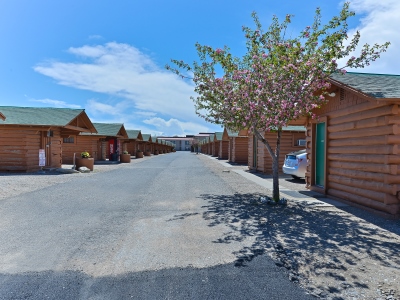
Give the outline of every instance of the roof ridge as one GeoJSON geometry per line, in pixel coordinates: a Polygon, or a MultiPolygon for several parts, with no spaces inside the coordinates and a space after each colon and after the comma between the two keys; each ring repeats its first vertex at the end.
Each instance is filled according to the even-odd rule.
{"type": "MultiPolygon", "coordinates": [[[[355,72],[350,71],[348,72],[347,72],[343,75],[348,74],[363,75],[367,75],[384,76],[400,76],[399,74],[392,74],[376,73],[371,73],[355,72]]],[[[333,73],[336,74],[340,74],[340,72],[335,72],[337,73],[333,73]]]]}
{"type": "Polygon", "coordinates": [[[83,108],[75,108],[57,107],[39,107],[21,106],[3,106],[1,105],[0,107],[5,108],[19,108],[36,109],[55,109],[72,110],[86,110],[83,108]]]}

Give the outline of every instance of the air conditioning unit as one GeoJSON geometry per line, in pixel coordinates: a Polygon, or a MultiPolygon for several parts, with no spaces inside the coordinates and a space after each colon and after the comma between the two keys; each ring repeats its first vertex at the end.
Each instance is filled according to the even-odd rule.
{"type": "Polygon", "coordinates": [[[297,146],[306,146],[306,140],[304,139],[301,139],[297,140],[297,146]]]}

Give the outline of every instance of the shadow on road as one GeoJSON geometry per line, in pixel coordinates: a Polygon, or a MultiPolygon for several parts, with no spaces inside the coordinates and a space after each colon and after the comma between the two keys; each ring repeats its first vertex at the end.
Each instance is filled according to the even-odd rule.
{"type": "Polygon", "coordinates": [[[371,288],[368,278],[368,272],[374,272],[375,267],[368,264],[376,264],[380,270],[388,273],[388,278],[392,272],[399,273],[400,259],[398,252],[400,248],[399,239],[393,239],[393,234],[376,227],[365,221],[339,210],[306,210],[299,205],[279,206],[272,206],[258,201],[260,195],[252,194],[218,195],[207,194],[200,197],[208,203],[204,206],[207,210],[202,217],[209,222],[209,226],[214,226],[222,224],[230,228],[229,232],[220,237],[215,243],[227,243],[240,242],[250,236],[255,237],[254,243],[249,247],[245,247],[236,253],[236,266],[244,267],[256,257],[268,252],[275,258],[278,266],[286,268],[292,280],[302,280],[308,282],[309,278],[322,276],[329,279],[330,285],[314,287],[310,285],[311,289],[319,288],[333,294],[339,291],[338,287],[366,289],[371,288]]]}

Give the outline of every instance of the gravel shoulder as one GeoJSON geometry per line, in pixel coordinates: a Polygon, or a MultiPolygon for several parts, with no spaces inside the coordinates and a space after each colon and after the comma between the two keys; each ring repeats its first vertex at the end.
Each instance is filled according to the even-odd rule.
{"type": "MultiPolygon", "coordinates": [[[[63,174],[54,170],[42,172],[22,173],[0,173],[0,201],[3,199],[27,193],[57,184],[74,180],[84,177],[93,176],[99,173],[109,171],[120,168],[129,167],[129,164],[106,164],[102,165],[95,165],[93,172],[87,173],[79,173],[63,174]]],[[[153,156],[147,156],[140,159],[132,159],[130,164],[137,164],[153,158],[153,156]]],[[[62,169],[72,170],[72,164],[70,165],[62,165],[62,169]]]]}

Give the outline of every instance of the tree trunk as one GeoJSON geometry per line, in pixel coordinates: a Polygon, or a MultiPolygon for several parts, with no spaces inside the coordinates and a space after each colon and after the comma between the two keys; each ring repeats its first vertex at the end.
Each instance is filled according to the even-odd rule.
{"type": "Polygon", "coordinates": [[[273,151],[268,141],[256,130],[254,130],[254,134],[256,138],[260,140],[266,147],[268,151],[272,158],[272,166],[273,174],[272,172],[273,180],[273,187],[272,196],[273,200],[277,202],[280,200],[279,183],[279,161],[280,147],[280,143],[282,131],[283,130],[279,129],[277,131],[277,137],[275,151],[273,151]]]}

